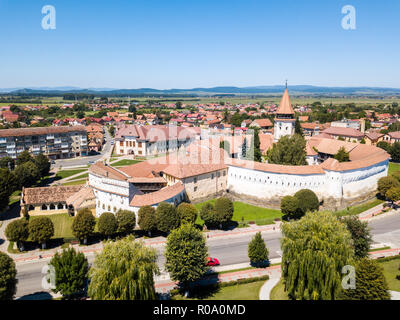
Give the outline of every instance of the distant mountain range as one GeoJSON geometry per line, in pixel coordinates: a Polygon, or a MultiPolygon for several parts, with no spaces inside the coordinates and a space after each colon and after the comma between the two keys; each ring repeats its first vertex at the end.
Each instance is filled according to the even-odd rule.
{"type": "MultiPolygon", "coordinates": [[[[224,86],[205,88],[179,89],[167,89],[163,90],[150,88],[128,89],[104,88],[96,88],[64,87],[39,87],[17,88],[0,88],[0,94],[13,94],[17,95],[32,94],[53,94],[58,95],[68,93],[103,95],[142,95],[146,94],[151,95],[217,95],[221,94],[246,95],[278,94],[282,92],[285,87],[281,85],[276,85],[272,86],[254,86],[246,87],[224,86]]],[[[292,94],[317,94],[340,95],[400,95],[400,88],[370,87],[333,87],[302,85],[294,85],[287,87],[292,94]]]]}

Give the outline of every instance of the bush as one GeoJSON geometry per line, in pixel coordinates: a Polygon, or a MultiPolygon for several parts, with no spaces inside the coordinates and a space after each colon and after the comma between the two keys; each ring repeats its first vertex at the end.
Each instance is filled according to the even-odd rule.
{"type": "Polygon", "coordinates": [[[108,237],[113,235],[116,233],[118,226],[117,221],[113,213],[109,212],[106,212],[102,213],[98,221],[98,231],[103,235],[108,237]]]}
{"type": "Polygon", "coordinates": [[[136,216],[135,212],[127,210],[119,210],[116,215],[116,217],[118,225],[118,232],[125,233],[123,234],[128,234],[133,232],[136,226],[136,216]]]}
{"type": "Polygon", "coordinates": [[[299,207],[300,210],[303,215],[307,212],[310,211],[317,211],[319,208],[319,202],[318,198],[314,192],[308,189],[302,189],[295,193],[294,197],[296,197],[298,201],[299,207]]]}
{"type": "Polygon", "coordinates": [[[178,227],[180,223],[180,219],[176,209],[174,205],[165,202],[161,202],[157,207],[156,211],[157,229],[165,233],[169,233],[170,232],[178,227]]]}
{"type": "Polygon", "coordinates": [[[177,208],[178,216],[179,214],[181,224],[186,223],[193,223],[195,222],[197,218],[198,212],[195,206],[191,204],[187,203],[181,203],[177,208]]]}
{"type": "Polygon", "coordinates": [[[28,226],[29,230],[29,234],[32,241],[39,242],[37,243],[42,244],[42,246],[43,250],[46,246],[46,241],[48,241],[54,234],[54,225],[50,218],[46,217],[38,217],[34,219],[31,219],[28,226]]]}
{"type": "Polygon", "coordinates": [[[156,211],[155,210],[152,206],[144,206],[139,209],[138,214],[138,223],[141,229],[149,233],[150,237],[151,236],[151,232],[157,229],[156,211]]]}
{"type": "Polygon", "coordinates": [[[286,196],[282,198],[280,208],[281,208],[281,212],[284,214],[285,218],[294,219],[298,218],[301,214],[301,212],[299,208],[299,202],[297,198],[293,196],[286,196]]]}

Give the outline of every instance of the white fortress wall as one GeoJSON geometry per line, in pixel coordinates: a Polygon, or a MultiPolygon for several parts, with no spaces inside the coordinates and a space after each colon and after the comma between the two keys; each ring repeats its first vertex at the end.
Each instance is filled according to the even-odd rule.
{"type": "Polygon", "coordinates": [[[343,184],[343,199],[350,199],[355,198],[368,193],[375,191],[377,188],[377,183],[380,178],[387,176],[388,170],[388,160],[370,166],[354,170],[345,171],[341,172],[343,184]]]}
{"type": "Polygon", "coordinates": [[[315,192],[319,198],[323,197],[326,193],[326,178],[324,174],[305,174],[299,175],[258,171],[241,167],[229,166],[228,175],[228,189],[238,194],[248,195],[262,199],[269,199],[291,195],[302,189],[309,189],[315,192]]]}
{"type": "Polygon", "coordinates": [[[100,216],[104,212],[111,212],[115,214],[119,209],[128,210],[132,209],[129,204],[134,194],[139,192],[132,184],[131,185],[128,181],[124,181],[97,176],[92,173],[89,173],[89,185],[92,186],[96,197],[96,216],[100,216]]]}

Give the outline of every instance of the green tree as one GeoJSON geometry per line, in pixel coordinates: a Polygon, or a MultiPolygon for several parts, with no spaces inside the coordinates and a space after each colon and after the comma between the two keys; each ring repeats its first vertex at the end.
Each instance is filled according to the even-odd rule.
{"type": "Polygon", "coordinates": [[[180,222],[181,224],[186,223],[195,223],[196,220],[198,215],[198,211],[194,205],[187,203],[181,203],[177,208],[177,212],[180,218],[180,222]]]}
{"type": "Polygon", "coordinates": [[[9,223],[6,228],[5,230],[5,234],[8,240],[11,241],[16,242],[21,251],[24,251],[24,247],[23,242],[24,242],[28,239],[29,235],[28,222],[26,219],[22,218],[22,219],[15,220],[9,223]]]}
{"type": "Polygon", "coordinates": [[[367,222],[360,221],[358,217],[353,216],[344,218],[342,220],[345,224],[351,235],[352,239],[352,243],[354,250],[354,254],[356,258],[362,258],[367,257],[370,249],[370,246],[372,242],[372,238],[370,233],[370,229],[367,222]]]}
{"type": "Polygon", "coordinates": [[[117,214],[116,212],[116,217],[118,225],[118,230],[116,231],[126,234],[132,233],[134,230],[136,226],[136,216],[135,212],[127,210],[118,210],[117,214]]]}
{"type": "Polygon", "coordinates": [[[206,260],[208,253],[205,239],[202,233],[191,224],[183,224],[180,228],[172,231],[167,238],[165,254],[166,261],[165,266],[166,270],[170,273],[171,279],[179,282],[182,287],[187,290],[189,289],[191,283],[201,278],[209,268],[206,265],[206,260]]]}
{"type": "Polygon", "coordinates": [[[267,159],[269,163],[277,164],[290,165],[306,165],[306,150],[305,152],[306,144],[306,140],[301,136],[297,134],[291,136],[284,136],[280,138],[278,142],[274,144],[272,148],[267,151],[267,159]]]}
{"type": "Polygon", "coordinates": [[[381,196],[386,197],[386,194],[389,189],[396,187],[400,187],[400,182],[396,180],[393,176],[385,176],[387,177],[383,177],[378,180],[378,185],[377,189],[381,196]]]}
{"type": "Polygon", "coordinates": [[[34,162],[36,165],[40,173],[40,176],[43,177],[48,175],[49,174],[51,165],[49,160],[45,155],[41,154],[40,154],[35,157],[34,162]]]}
{"type": "Polygon", "coordinates": [[[16,292],[16,286],[18,281],[16,278],[17,272],[16,268],[15,263],[12,258],[7,255],[7,254],[0,251],[0,300],[12,300],[16,292]]]}
{"type": "Polygon", "coordinates": [[[18,156],[16,160],[16,162],[17,166],[18,166],[27,162],[34,162],[34,160],[29,151],[25,150],[26,151],[21,152],[18,156]]]}
{"type": "Polygon", "coordinates": [[[94,227],[95,229],[96,222],[95,218],[92,213],[89,209],[81,209],[74,218],[72,226],[72,230],[75,237],[76,237],[81,241],[83,240],[84,244],[87,244],[87,240],[94,232],[94,227]]]}
{"type": "Polygon", "coordinates": [[[214,209],[217,215],[218,223],[220,224],[220,228],[222,228],[222,225],[226,224],[230,222],[231,222],[233,216],[234,210],[233,202],[228,198],[226,197],[219,197],[221,198],[217,198],[215,202],[214,209]]]}
{"type": "Polygon", "coordinates": [[[296,197],[298,201],[298,205],[300,212],[304,215],[306,212],[311,211],[317,211],[319,208],[319,202],[318,198],[315,193],[311,190],[307,189],[302,189],[295,193],[294,197],[296,197]]]}
{"type": "Polygon", "coordinates": [[[156,213],[157,229],[162,232],[167,233],[172,232],[170,231],[179,227],[180,222],[180,218],[178,214],[175,206],[166,202],[162,202],[157,205],[156,213]]]}
{"type": "Polygon", "coordinates": [[[89,283],[88,293],[91,298],[95,300],[154,300],[156,296],[154,285],[154,275],[159,275],[159,269],[157,265],[157,253],[155,249],[147,247],[141,242],[135,241],[132,235],[119,240],[105,244],[103,251],[96,256],[94,263],[89,272],[90,284],[89,283]]]}
{"type": "Polygon", "coordinates": [[[64,249],[61,254],[57,253],[54,255],[49,264],[54,267],[55,275],[55,289],[51,289],[56,293],[60,293],[63,297],[68,299],[71,298],[81,296],[85,290],[88,276],[88,260],[82,252],[78,252],[72,248],[64,249]]]}
{"type": "Polygon", "coordinates": [[[338,160],[340,162],[349,162],[350,160],[350,156],[349,154],[344,147],[341,147],[338,151],[334,156],[334,159],[338,160]]]}
{"type": "Polygon", "coordinates": [[[200,217],[208,228],[212,228],[218,226],[219,222],[218,216],[215,210],[213,205],[211,203],[207,202],[202,207],[200,211],[200,217]]]}
{"type": "Polygon", "coordinates": [[[117,232],[118,226],[117,220],[113,213],[109,212],[103,212],[99,218],[98,223],[98,229],[99,233],[107,237],[109,237],[113,235],[117,232]]]}
{"type": "Polygon", "coordinates": [[[345,225],[329,212],[309,212],[298,221],[290,222],[284,222],[282,228],[283,237],[281,240],[281,247],[283,252],[282,261],[282,273],[285,283],[285,289],[291,299],[330,300],[337,299],[340,292],[342,276],[341,272],[344,265],[351,264],[353,257],[353,249],[351,245],[351,236],[345,225]]]}
{"type": "Polygon", "coordinates": [[[302,128],[298,117],[297,116],[295,123],[295,134],[297,134],[303,136],[304,136],[304,133],[302,128]]]}
{"type": "Polygon", "coordinates": [[[242,145],[241,154],[242,158],[246,158],[247,154],[247,147],[248,149],[247,145],[248,141],[247,143],[247,138],[245,137],[242,145]]]}
{"type": "Polygon", "coordinates": [[[6,168],[0,168],[0,212],[4,210],[9,204],[9,200],[10,196],[14,190],[15,188],[15,176],[6,168]]]}
{"type": "Polygon", "coordinates": [[[285,219],[296,219],[303,215],[302,214],[301,210],[299,208],[299,202],[297,198],[298,197],[291,196],[287,195],[289,196],[284,196],[281,201],[281,206],[280,204],[281,211],[284,215],[285,219]]]}
{"type": "Polygon", "coordinates": [[[14,160],[10,157],[7,156],[5,157],[0,158],[0,168],[7,168],[11,170],[13,170],[15,166],[14,164],[14,160]]]}
{"type": "Polygon", "coordinates": [[[148,232],[149,236],[151,236],[151,232],[156,230],[157,228],[157,220],[156,213],[155,209],[151,206],[144,206],[139,209],[138,214],[138,223],[140,228],[145,231],[148,232]]]}
{"type": "Polygon", "coordinates": [[[393,143],[389,150],[389,153],[391,157],[392,161],[399,162],[400,160],[400,142],[396,142],[394,143],[393,143]]]}
{"type": "Polygon", "coordinates": [[[30,161],[28,161],[17,166],[17,168],[13,171],[15,177],[18,188],[19,190],[23,187],[30,187],[35,184],[40,177],[40,173],[37,167],[34,162],[30,161]]]}
{"type": "Polygon", "coordinates": [[[390,300],[390,294],[388,290],[388,285],[383,273],[383,269],[378,262],[367,258],[361,258],[357,263],[355,268],[356,270],[355,289],[343,289],[339,297],[344,300],[390,300]]]}
{"type": "Polygon", "coordinates": [[[42,245],[42,248],[45,249],[46,247],[46,242],[51,239],[54,235],[54,225],[51,219],[47,217],[43,216],[39,216],[34,219],[30,219],[28,226],[30,239],[33,241],[37,242],[42,245]]]}
{"type": "Polygon", "coordinates": [[[392,202],[392,204],[400,200],[400,187],[391,187],[386,193],[386,198],[392,202]]]}
{"type": "Polygon", "coordinates": [[[248,247],[248,256],[250,260],[251,263],[257,266],[263,265],[268,259],[268,255],[269,253],[264,241],[261,235],[261,232],[258,232],[253,238],[249,244],[248,247]]]}
{"type": "Polygon", "coordinates": [[[383,149],[388,152],[389,152],[391,146],[390,143],[389,143],[385,141],[382,141],[378,142],[376,146],[383,149]]]}

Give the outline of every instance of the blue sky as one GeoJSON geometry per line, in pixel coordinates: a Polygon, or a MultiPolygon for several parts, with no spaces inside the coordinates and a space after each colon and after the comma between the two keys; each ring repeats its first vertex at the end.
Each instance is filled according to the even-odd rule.
{"type": "Polygon", "coordinates": [[[128,88],[150,87],[163,89],[219,86],[223,85],[244,86],[283,84],[285,79],[289,79],[289,85],[302,84],[336,86],[361,86],[400,87],[400,40],[400,0],[371,1],[367,0],[240,0],[185,0],[116,0],[112,1],[90,0],[0,0],[0,87],[61,86],[128,88]],[[341,8],[349,3],[356,8],[356,30],[344,30],[341,26],[341,8]],[[53,5],[56,10],[56,30],[43,30],[41,26],[43,16],[41,12],[43,5],[53,5]]]}

